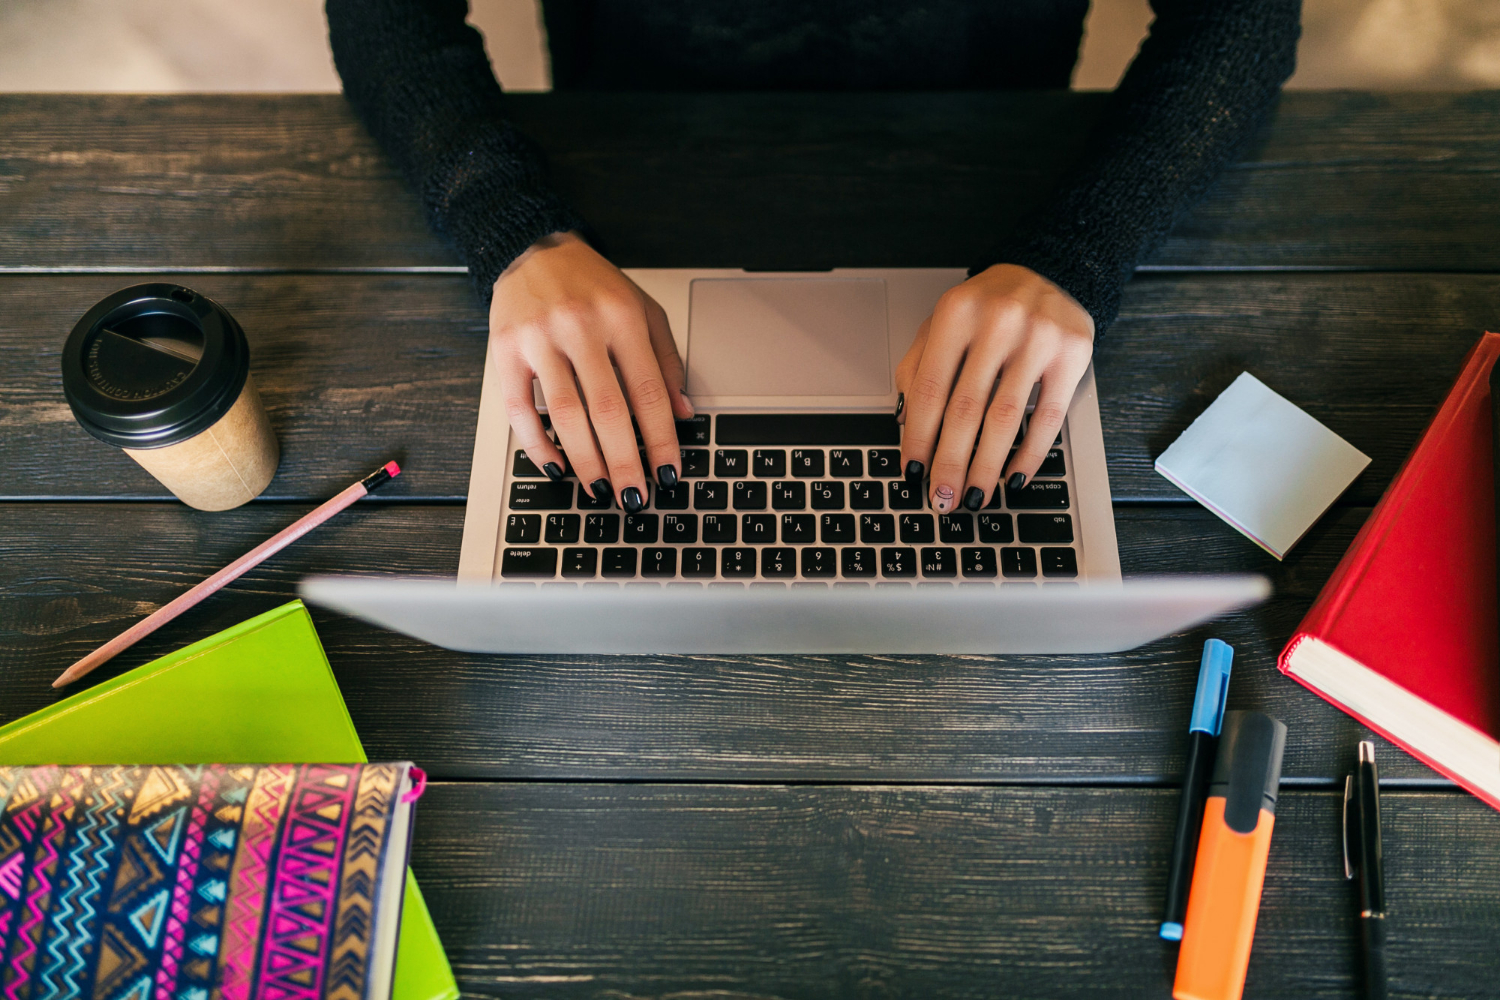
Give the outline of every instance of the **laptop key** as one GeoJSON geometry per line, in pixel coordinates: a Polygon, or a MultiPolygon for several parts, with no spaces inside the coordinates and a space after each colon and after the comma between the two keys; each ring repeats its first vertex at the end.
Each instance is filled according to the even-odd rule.
{"type": "Polygon", "coordinates": [[[1007,514],[979,514],[978,519],[978,527],[979,541],[987,543],[1010,543],[1014,541],[1013,527],[1011,515],[1007,514]]]}
{"type": "Polygon", "coordinates": [[[832,544],[851,543],[856,541],[855,530],[855,516],[851,514],[823,514],[820,519],[821,541],[825,544],[832,544]]]}
{"type": "Polygon", "coordinates": [[[620,514],[589,514],[585,516],[584,531],[584,541],[593,544],[612,544],[618,540],[620,514]]]}
{"type": "Polygon", "coordinates": [[[652,513],[625,514],[622,538],[627,543],[653,543],[657,541],[659,524],[659,515],[652,513]]]}
{"type": "Polygon", "coordinates": [[[1046,457],[1039,467],[1036,475],[1040,477],[1059,477],[1065,475],[1065,465],[1063,453],[1061,449],[1054,448],[1049,451],[1046,457]]]}
{"type": "Polygon", "coordinates": [[[939,534],[942,541],[946,543],[971,543],[974,539],[974,529],[973,514],[961,513],[963,514],[939,515],[939,534]]]}
{"type": "Polygon", "coordinates": [[[568,548],[563,550],[561,564],[561,575],[566,578],[593,578],[596,574],[598,558],[598,550],[591,548],[568,548]]]}
{"type": "Polygon", "coordinates": [[[544,478],[544,473],[530,461],[523,450],[515,451],[511,473],[512,477],[536,478],[544,478]]]}
{"type": "Polygon", "coordinates": [[[742,516],[742,528],[743,538],[746,543],[770,544],[777,540],[776,524],[777,520],[776,514],[747,514],[742,516]]]}
{"type": "Polygon", "coordinates": [[[1051,548],[1045,547],[1040,550],[1042,571],[1045,576],[1057,578],[1074,578],[1078,574],[1076,554],[1072,548],[1051,548]]]}
{"type": "Polygon", "coordinates": [[[767,505],[767,483],[759,481],[744,480],[733,482],[732,487],[733,506],[737,510],[764,510],[767,505]]]}
{"type": "Polygon", "coordinates": [[[933,517],[928,514],[903,514],[900,518],[900,538],[903,543],[909,544],[932,543],[935,539],[933,517]]]}
{"type": "Polygon", "coordinates": [[[509,514],[506,520],[505,539],[507,543],[521,544],[532,543],[540,541],[542,515],[532,514],[509,514]]]}
{"type": "Polygon", "coordinates": [[[677,564],[677,552],[676,548],[660,547],[647,547],[642,551],[641,566],[641,576],[655,578],[676,576],[677,564]]]}
{"type": "Polygon", "coordinates": [[[603,550],[602,557],[602,576],[607,577],[632,577],[636,576],[637,550],[633,548],[608,548],[603,550]]]}
{"type": "Polygon", "coordinates": [[[682,478],[701,478],[709,475],[709,453],[707,449],[691,448],[682,448],[680,452],[682,467],[682,478]]]}
{"type": "Polygon", "coordinates": [[[997,576],[997,562],[994,548],[985,547],[962,548],[960,555],[963,576],[974,578],[993,578],[997,576]]]}
{"type": "Polygon", "coordinates": [[[706,543],[733,543],[737,540],[736,531],[737,518],[733,515],[721,514],[703,514],[702,519],[702,540],[706,543]]]}
{"type": "Polygon", "coordinates": [[[569,482],[535,481],[513,482],[510,487],[509,507],[513,510],[566,510],[572,508],[573,484],[569,482]]]}
{"type": "Polygon", "coordinates": [[[841,549],[841,568],[843,576],[850,578],[864,578],[873,577],[876,572],[876,553],[873,548],[851,547],[841,549]]]}
{"type": "Polygon", "coordinates": [[[534,548],[507,548],[503,551],[501,575],[507,578],[552,578],[555,574],[558,557],[558,549],[536,547],[534,548]]]}
{"type": "Polygon", "coordinates": [[[1063,510],[1069,507],[1068,487],[1066,481],[1052,480],[1035,480],[1016,490],[1006,487],[1005,492],[1006,507],[1013,510],[1063,510]]]}
{"type": "Polygon", "coordinates": [[[717,449],[714,454],[714,476],[721,478],[736,478],[745,476],[748,472],[748,454],[745,450],[737,449],[717,449]]]}
{"type": "Polygon", "coordinates": [[[816,541],[816,519],[814,515],[808,514],[782,514],[781,519],[781,541],[791,543],[816,541]]]}
{"type": "Polygon", "coordinates": [[[787,460],[787,451],[780,449],[756,449],[753,454],[753,474],[758,477],[765,478],[771,478],[782,477],[786,475],[787,460]]]}
{"type": "Polygon", "coordinates": [[[876,544],[892,543],[896,540],[894,516],[889,514],[866,514],[860,516],[860,541],[867,545],[876,544]]]}
{"type": "Polygon", "coordinates": [[[849,483],[849,508],[856,510],[882,510],[884,506],[884,498],[885,490],[881,483],[873,481],[857,481],[849,483]]]}
{"type": "Polygon", "coordinates": [[[864,467],[862,451],[851,449],[834,449],[829,452],[829,475],[841,478],[854,478],[862,476],[864,467]]]}
{"type": "Polygon", "coordinates": [[[1017,521],[1020,541],[1030,543],[1070,543],[1074,541],[1071,517],[1066,514],[1018,514],[1017,521]]]}
{"type": "Polygon", "coordinates": [[[788,578],[796,575],[796,550],[792,548],[766,548],[761,551],[761,575],[768,578],[788,578]]]}
{"type": "Polygon", "coordinates": [[[773,482],[771,494],[773,510],[801,510],[806,508],[806,483],[791,481],[773,482]]]}
{"type": "Polygon", "coordinates": [[[806,578],[825,578],[837,576],[837,561],[836,552],[833,548],[812,547],[802,548],[802,576],[806,578]]]}
{"type": "Polygon", "coordinates": [[[730,547],[724,549],[722,555],[721,574],[727,578],[736,578],[755,577],[757,562],[755,549],[746,547],[730,547]]]}
{"type": "Polygon", "coordinates": [[[609,509],[613,504],[613,497],[607,497],[602,501],[594,497],[588,487],[584,483],[579,483],[577,489],[577,508],[581,510],[598,510],[609,509]]]}
{"type": "Polygon", "coordinates": [[[697,542],[698,528],[698,516],[694,514],[665,514],[662,520],[662,542],[672,544],[691,544],[697,542]]]}
{"type": "Polygon", "coordinates": [[[842,510],[845,506],[844,500],[845,490],[843,483],[835,481],[818,481],[811,484],[810,494],[812,510],[842,510]]]}
{"type": "Polygon", "coordinates": [[[924,499],[920,484],[914,484],[902,479],[890,481],[887,485],[888,491],[889,507],[893,510],[920,510],[924,505],[924,499]]]}
{"type": "Polygon", "coordinates": [[[1037,566],[1036,551],[1031,548],[1001,548],[1000,553],[1000,559],[1001,569],[1005,577],[1026,577],[1031,578],[1037,576],[1037,566]]]}
{"type": "Polygon", "coordinates": [[[678,440],[680,445],[706,445],[711,443],[710,415],[698,415],[688,419],[675,421],[678,440]]]}
{"type": "Polygon", "coordinates": [[[899,449],[871,449],[867,452],[869,460],[869,476],[879,478],[890,478],[902,476],[899,449]]]}
{"type": "Polygon", "coordinates": [[[916,573],[916,551],[911,548],[882,548],[880,552],[882,573],[885,577],[900,578],[914,577],[916,573]]]}
{"type": "Polygon", "coordinates": [[[792,475],[799,478],[812,478],[824,475],[825,469],[824,452],[820,449],[794,449],[791,454],[792,475]]]}
{"type": "Polygon", "coordinates": [[[682,560],[681,575],[686,578],[710,578],[715,576],[717,571],[717,550],[705,547],[690,547],[682,549],[682,560]]]}
{"type": "Polygon", "coordinates": [[[694,496],[694,508],[700,510],[724,510],[728,508],[729,484],[722,481],[709,480],[693,482],[694,496]]]}
{"type": "Polygon", "coordinates": [[[672,488],[657,487],[654,506],[659,510],[684,510],[688,508],[691,491],[691,487],[688,483],[679,480],[672,488]]]}
{"type": "Polygon", "coordinates": [[[920,550],[923,577],[936,578],[954,577],[957,573],[957,559],[955,549],[947,547],[925,547],[920,550]]]}
{"type": "Polygon", "coordinates": [[[579,514],[549,514],[546,519],[545,530],[545,538],[548,543],[555,544],[570,544],[577,543],[579,539],[581,518],[579,514]]]}

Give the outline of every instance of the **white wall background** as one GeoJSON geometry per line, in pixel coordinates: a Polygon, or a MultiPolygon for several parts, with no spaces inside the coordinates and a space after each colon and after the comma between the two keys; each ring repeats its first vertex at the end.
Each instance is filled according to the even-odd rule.
{"type": "MultiPolygon", "coordinates": [[[[0,0],[0,91],[166,92],[187,91],[262,91],[331,92],[340,89],[328,49],[321,0],[0,0]]],[[[1500,0],[1304,0],[1304,34],[1293,88],[1456,89],[1500,87],[1500,0]]],[[[501,83],[510,90],[546,90],[550,81],[536,0],[471,0],[471,20],[483,33],[501,83]]],[[[1094,0],[1074,81],[1075,89],[1108,89],[1115,85],[1152,19],[1146,0],[1094,0]]]]}

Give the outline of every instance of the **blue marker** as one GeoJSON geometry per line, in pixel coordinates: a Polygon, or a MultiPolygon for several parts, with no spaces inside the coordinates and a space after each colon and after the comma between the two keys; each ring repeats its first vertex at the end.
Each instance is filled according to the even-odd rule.
{"type": "Polygon", "coordinates": [[[1217,639],[1208,639],[1204,646],[1190,724],[1185,778],[1169,873],[1166,914],[1158,932],[1164,940],[1181,941],[1205,804],[1214,767],[1218,739],[1223,721],[1234,648],[1217,639]]]}

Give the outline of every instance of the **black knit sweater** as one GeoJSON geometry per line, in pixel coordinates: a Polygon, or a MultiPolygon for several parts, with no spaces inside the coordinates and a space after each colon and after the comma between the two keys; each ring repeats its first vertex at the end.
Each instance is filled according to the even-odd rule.
{"type": "MultiPolygon", "coordinates": [[[[812,90],[1066,88],[1076,58],[1088,0],[937,0],[923,4],[886,0],[543,0],[556,89],[812,90]]],[[[1122,284],[1262,122],[1294,65],[1301,0],[1151,0],[1157,19],[1076,165],[1040,212],[1016,233],[999,238],[982,266],[1003,261],[1026,266],[1064,287],[1092,314],[1101,333],[1117,314],[1122,284]]],[[[485,303],[498,274],[527,247],[546,234],[583,228],[585,223],[548,185],[541,151],[504,118],[503,99],[477,32],[465,24],[467,0],[326,0],[332,50],[349,101],[421,196],[435,230],[459,250],[485,303]]]]}

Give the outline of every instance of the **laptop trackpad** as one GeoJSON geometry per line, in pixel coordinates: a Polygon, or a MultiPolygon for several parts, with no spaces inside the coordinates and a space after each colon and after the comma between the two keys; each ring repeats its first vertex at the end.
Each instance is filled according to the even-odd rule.
{"type": "Polygon", "coordinates": [[[889,394],[892,384],[885,282],[878,278],[731,278],[694,280],[691,284],[687,387],[688,394],[723,396],[844,396],[889,394]]]}

